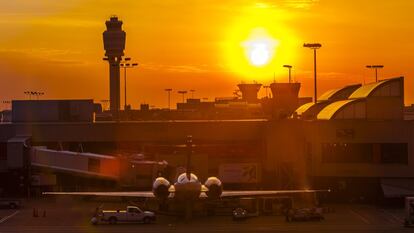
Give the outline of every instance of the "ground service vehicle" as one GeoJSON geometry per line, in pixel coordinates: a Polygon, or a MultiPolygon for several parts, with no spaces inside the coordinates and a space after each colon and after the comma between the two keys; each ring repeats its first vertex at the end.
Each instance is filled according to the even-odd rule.
{"type": "Polygon", "coordinates": [[[302,208],[300,209],[292,209],[288,211],[286,218],[287,221],[310,221],[315,220],[320,221],[324,219],[321,209],[317,208],[302,208]]]}
{"type": "Polygon", "coordinates": [[[5,208],[15,209],[20,207],[21,205],[21,201],[17,199],[0,199],[0,207],[5,208]]]}
{"type": "Polygon", "coordinates": [[[233,220],[236,221],[240,220],[244,220],[248,218],[248,214],[247,210],[246,210],[242,208],[237,208],[235,209],[234,209],[232,213],[233,215],[233,220]]]}
{"type": "Polygon", "coordinates": [[[95,225],[99,223],[100,222],[107,222],[111,224],[115,224],[121,222],[142,222],[147,224],[153,222],[156,218],[154,213],[149,211],[143,211],[139,208],[135,206],[127,206],[126,210],[104,210],[99,213],[91,219],[91,223],[95,225]]]}
{"type": "Polygon", "coordinates": [[[405,218],[404,225],[407,227],[414,226],[414,197],[406,197],[405,200],[405,218]]]}

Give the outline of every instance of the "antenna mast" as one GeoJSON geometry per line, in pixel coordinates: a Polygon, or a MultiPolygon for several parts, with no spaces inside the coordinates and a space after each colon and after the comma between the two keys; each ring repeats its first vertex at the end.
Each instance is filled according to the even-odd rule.
{"type": "Polygon", "coordinates": [[[191,159],[193,147],[192,135],[188,135],[187,138],[186,142],[187,150],[187,154],[186,171],[186,175],[188,180],[190,181],[191,179],[191,169],[190,171],[191,165],[191,159]]]}

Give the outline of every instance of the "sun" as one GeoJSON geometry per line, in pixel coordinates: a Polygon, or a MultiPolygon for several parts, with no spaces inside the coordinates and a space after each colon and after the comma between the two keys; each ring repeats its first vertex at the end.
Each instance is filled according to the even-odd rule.
{"type": "Polygon", "coordinates": [[[264,43],[256,42],[252,44],[252,48],[249,55],[249,58],[252,64],[256,66],[262,66],[268,63],[270,58],[270,53],[268,45],[264,43]]]}
{"type": "Polygon", "coordinates": [[[302,48],[294,32],[284,24],[285,14],[274,9],[252,7],[246,8],[240,16],[233,19],[226,28],[223,40],[220,47],[222,56],[222,67],[233,74],[234,78],[240,81],[247,82],[256,81],[265,82],[269,82],[273,81],[275,73],[277,79],[284,79],[286,71],[283,67],[284,64],[294,64],[298,48],[302,48]]]}
{"type": "Polygon", "coordinates": [[[270,63],[271,59],[272,59],[276,52],[277,47],[279,44],[278,40],[273,38],[267,34],[266,30],[260,28],[258,29],[254,29],[251,34],[249,39],[242,44],[245,50],[245,54],[249,61],[251,65],[258,67],[262,67],[270,63]]]}

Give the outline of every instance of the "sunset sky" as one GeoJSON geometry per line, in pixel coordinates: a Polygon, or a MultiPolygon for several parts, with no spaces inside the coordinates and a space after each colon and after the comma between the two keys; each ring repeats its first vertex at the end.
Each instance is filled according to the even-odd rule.
{"type": "Polygon", "coordinates": [[[373,0],[265,0],[261,1],[231,0],[163,0],[156,1],[132,0],[117,1],[113,0],[12,0],[0,0],[0,82],[1,100],[20,99],[26,98],[23,92],[29,90],[45,92],[44,99],[71,98],[93,98],[97,102],[108,98],[109,90],[108,64],[102,61],[103,51],[102,33],[105,29],[105,20],[115,13],[124,23],[123,28],[127,32],[126,54],[139,63],[139,67],[128,71],[128,101],[135,109],[143,102],[160,107],[167,107],[165,88],[174,88],[173,101],[179,101],[181,97],[175,91],[195,89],[195,97],[213,99],[217,96],[231,96],[238,83],[256,81],[267,85],[272,82],[274,73],[277,82],[287,82],[287,71],[282,67],[283,63],[293,65],[293,79],[302,83],[301,96],[313,96],[313,55],[311,50],[303,48],[303,42],[319,42],[323,46],[318,52],[319,96],[326,90],[350,84],[374,81],[374,72],[364,67],[370,64],[382,64],[386,67],[378,73],[381,78],[405,75],[405,86],[406,104],[414,103],[414,68],[412,64],[414,60],[414,1],[406,0],[383,1],[373,0]]]}

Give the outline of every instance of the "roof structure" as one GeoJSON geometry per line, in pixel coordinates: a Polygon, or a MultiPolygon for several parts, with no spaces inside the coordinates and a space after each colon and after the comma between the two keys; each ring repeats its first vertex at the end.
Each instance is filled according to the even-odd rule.
{"type": "Polygon", "coordinates": [[[332,89],[330,90],[329,90],[323,93],[318,99],[319,103],[321,101],[328,101],[331,96],[339,90],[341,89],[332,89]]]}
{"type": "Polygon", "coordinates": [[[379,96],[400,96],[401,92],[400,87],[400,82],[402,82],[403,78],[404,77],[397,77],[399,78],[394,78],[390,79],[382,80],[378,82],[367,84],[362,86],[353,92],[349,97],[349,99],[354,99],[365,98],[370,97],[376,95],[375,92],[379,96]]]}
{"type": "Polygon", "coordinates": [[[316,118],[319,120],[328,120],[336,118],[349,119],[361,118],[365,118],[365,108],[361,108],[356,104],[362,100],[354,99],[349,99],[347,100],[342,100],[334,102],[328,105],[320,111],[316,118]]]}
{"type": "Polygon", "coordinates": [[[308,103],[304,104],[299,107],[299,108],[295,110],[295,113],[299,116],[301,115],[308,110],[317,103],[311,102],[308,103]]]}
{"type": "Polygon", "coordinates": [[[312,102],[304,104],[299,107],[295,111],[292,115],[292,119],[298,117],[304,119],[315,119],[321,110],[334,101],[345,100],[357,89],[362,86],[360,84],[356,84],[354,85],[349,85],[341,88],[329,90],[319,97],[317,103],[312,102]]]}
{"type": "Polygon", "coordinates": [[[347,87],[341,89],[328,91],[320,98],[323,102],[332,102],[320,110],[316,118],[320,120],[343,119],[401,119],[401,108],[397,107],[403,103],[404,92],[403,87],[403,77],[398,77],[396,78],[388,79],[373,83],[371,83],[361,86],[353,85],[346,93],[338,94],[338,91],[342,90],[346,90],[347,87]]]}
{"type": "Polygon", "coordinates": [[[356,84],[352,85],[349,85],[341,88],[335,89],[330,90],[326,92],[318,98],[318,102],[327,101],[334,101],[347,99],[353,92],[362,86],[361,84],[356,84]]]}

